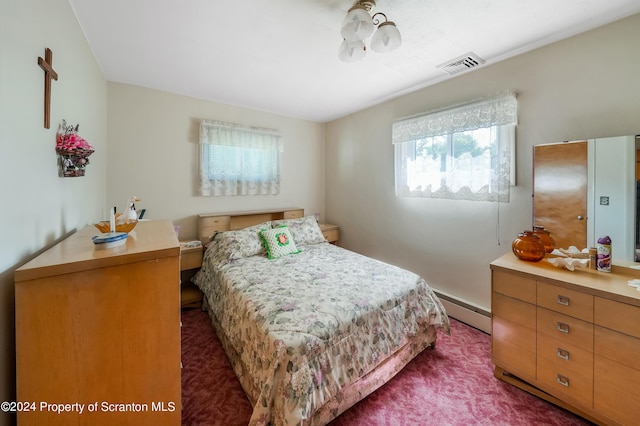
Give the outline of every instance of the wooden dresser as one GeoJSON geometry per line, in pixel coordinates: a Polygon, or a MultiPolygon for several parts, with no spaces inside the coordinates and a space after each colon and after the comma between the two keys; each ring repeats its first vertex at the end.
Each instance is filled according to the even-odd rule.
{"type": "Polygon", "coordinates": [[[491,263],[492,277],[492,359],[495,366],[495,376],[578,414],[596,423],[610,425],[635,425],[640,417],[640,292],[628,285],[628,280],[639,277],[635,271],[617,267],[611,274],[587,269],[572,271],[556,268],[545,261],[534,263],[518,260],[511,252],[491,263]]]}
{"type": "Polygon", "coordinates": [[[179,244],[170,221],[141,221],[130,234],[125,245],[110,249],[96,250],[90,238],[99,233],[93,226],[86,227],[54,246],[15,271],[16,374],[17,400],[26,404],[18,414],[18,424],[138,425],[181,424],[181,410],[179,244]]]}

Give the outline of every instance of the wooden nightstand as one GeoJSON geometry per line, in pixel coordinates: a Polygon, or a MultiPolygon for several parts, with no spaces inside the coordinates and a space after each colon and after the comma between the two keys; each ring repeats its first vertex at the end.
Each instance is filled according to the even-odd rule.
{"type": "Polygon", "coordinates": [[[203,246],[193,247],[185,247],[183,242],[181,242],[180,253],[181,287],[181,308],[197,308],[201,307],[203,294],[198,287],[190,281],[202,265],[203,253],[203,246]]]}
{"type": "Polygon", "coordinates": [[[321,223],[319,225],[321,230],[327,241],[333,244],[337,244],[340,236],[339,233],[339,227],[336,225],[321,223]]]}

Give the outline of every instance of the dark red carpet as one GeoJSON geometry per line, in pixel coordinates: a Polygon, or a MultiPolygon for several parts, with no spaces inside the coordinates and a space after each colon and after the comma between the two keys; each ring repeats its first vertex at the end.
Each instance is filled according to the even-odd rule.
{"type": "MultiPolygon", "coordinates": [[[[437,349],[424,351],[391,381],[333,421],[330,426],[381,425],[489,425],[493,426],[532,425],[591,425],[587,421],[512,386],[493,378],[493,366],[490,359],[490,336],[453,319],[451,336],[439,335],[437,349]]],[[[195,309],[182,312],[182,400],[183,404],[182,425],[247,425],[252,409],[230,365],[205,312],[195,309]]]]}

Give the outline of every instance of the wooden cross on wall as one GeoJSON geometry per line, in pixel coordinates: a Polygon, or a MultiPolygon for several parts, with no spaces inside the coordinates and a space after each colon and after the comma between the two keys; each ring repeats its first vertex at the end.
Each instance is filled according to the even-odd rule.
{"type": "Polygon", "coordinates": [[[38,57],[38,65],[45,71],[44,80],[44,127],[49,130],[50,126],[50,113],[51,91],[51,78],[57,81],[58,77],[57,73],[53,70],[52,63],[52,52],[49,48],[45,48],[45,59],[38,57]]]}

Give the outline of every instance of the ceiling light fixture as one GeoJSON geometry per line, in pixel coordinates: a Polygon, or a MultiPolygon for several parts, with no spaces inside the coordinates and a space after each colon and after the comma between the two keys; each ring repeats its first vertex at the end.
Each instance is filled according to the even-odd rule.
{"type": "Polygon", "coordinates": [[[388,20],[386,15],[380,12],[370,15],[377,3],[373,0],[356,0],[355,4],[350,8],[342,23],[341,30],[343,41],[339,50],[339,58],[343,61],[348,62],[352,62],[363,59],[366,55],[366,48],[364,40],[373,34],[371,41],[371,49],[379,53],[392,51],[398,48],[402,42],[400,33],[394,22],[388,20]],[[379,16],[384,17],[384,22],[380,22],[379,16]]]}

